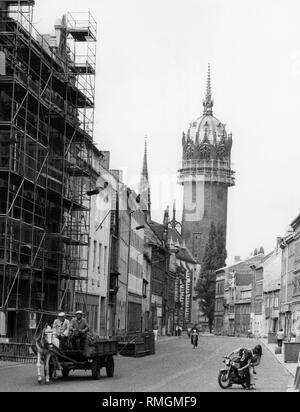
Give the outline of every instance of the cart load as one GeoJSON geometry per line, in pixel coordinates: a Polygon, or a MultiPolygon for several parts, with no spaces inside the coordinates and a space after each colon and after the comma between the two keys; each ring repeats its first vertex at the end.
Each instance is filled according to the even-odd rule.
{"type": "MultiPolygon", "coordinates": [[[[65,378],[69,376],[70,371],[75,370],[85,370],[83,371],[91,370],[92,376],[95,379],[99,379],[101,368],[105,368],[108,377],[113,377],[114,373],[114,360],[113,356],[118,354],[118,341],[115,339],[110,339],[88,338],[85,345],[84,350],[67,348],[55,350],[55,354],[58,362],[61,368],[62,374],[65,378]]],[[[52,375],[54,368],[54,362],[51,362],[50,367],[50,375],[52,375]]]]}

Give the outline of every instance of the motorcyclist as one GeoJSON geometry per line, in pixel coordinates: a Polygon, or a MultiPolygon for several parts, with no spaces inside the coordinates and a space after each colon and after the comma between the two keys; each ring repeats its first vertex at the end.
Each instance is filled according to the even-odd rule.
{"type": "Polygon", "coordinates": [[[191,330],[190,334],[191,340],[191,344],[194,344],[193,340],[195,336],[196,341],[195,342],[195,347],[199,346],[198,345],[198,339],[199,331],[196,325],[195,324],[191,330]]]}
{"type": "Polygon", "coordinates": [[[249,350],[245,348],[241,347],[236,349],[229,354],[228,358],[232,357],[236,359],[238,362],[240,366],[236,371],[236,373],[243,374],[245,375],[246,381],[246,389],[249,390],[251,389],[251,380],[250,369],[252,358],[252,352],[249,350]]]}
{"type": "Polygon", "coordinates": [[[251,350],[244,349],[240,360],[240,367],[238,370],[239,373],[243,373],[245,375],[246,381],[246,389],[249,390],[254,388],[251,385],[251,379],[250,370],[252,359],[253,359],[252,352],[251,350]]]}
{"type": "Polygon", "coordinates": [[[250,384],[252,389],[256,388],[255,387],[254,378],[254,374],[256,374],[255,367],[259,365],[261,360],[262,354],[262,349],[261,345],[256,345],[252,350],[252,358],[250,366],[250,384]]]}

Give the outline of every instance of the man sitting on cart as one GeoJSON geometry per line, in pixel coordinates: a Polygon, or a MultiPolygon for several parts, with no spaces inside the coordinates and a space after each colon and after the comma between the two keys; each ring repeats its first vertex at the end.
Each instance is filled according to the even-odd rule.
{"type": "Polygon", "coordinates": [[[78,342],[79,340],[80,350],[84,350],[85,343],[87,338],[87,332],[89,331],[89,327],[86,320],[83,316],[83,311],[79,310],[75,313],[75,317],[71,320],[69,331],[70,329],[70,340],[74,349],[78,349],[78,342]]]}
{"type": "Polygon", "coordinates": [[[54,332],[59,340],[60,344],[60,346],[62,349],[66,346],[68,339],[70,323],[68,319],[66,319],[65,314],[64,312],[60,312],[54,322],[52,328],[54,332]]]}

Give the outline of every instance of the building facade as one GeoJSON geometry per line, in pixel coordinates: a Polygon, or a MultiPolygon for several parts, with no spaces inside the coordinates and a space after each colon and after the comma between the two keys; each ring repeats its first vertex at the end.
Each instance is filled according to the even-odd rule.
{"type": "Polygon", "coordinates": [[[223,334],[224,332],[224,321],[225,309],[224,305],[225,301],[225,269],[221,269],[217,271],[216,272],[216,288],[215,301],[214,326],[214,330],[215,334],[223,334]]]}
{"type": "Polygon", "coordinates": [[[278,243],[275,249],[262,261],[261,266],[263,270],[263,319],[264,324],[263,327],[263,335],[267,336],[268,332],[277,333],[280,327],[279,318],[279,297],[281,286],[281,272],[282,256],[282,252],[278,243]]]}
{"type": "Polygon", "coordinates": [[[263,282],[263,267],[260,265],[256,266],[252,265],[252,295],[251,328],[252,333],[256,337],[260,337],[264,336],[264,305],[263,282]]]}
{"type": "Polygon", "coordinates": [[[282,250],[281,288],[280,293],[280,326],[284,329],[286,337],[295,337],[297,340],[300,339],[300,214],[291,224],[290,231],[282,240],[280,246],[282,250]]]}
{"type": "Polygon", "coordinates": [[[246,335],[251,328],[252,296],[253,296],[252,285],[252,268],[260,263],[264,257],[262,253],[247,259],[236,263],[232,265],[221,268],[216,271],[216,288],[215,311],[215,317],[214,324],[216,333],[232,336],[239,335],[246,335]]]}

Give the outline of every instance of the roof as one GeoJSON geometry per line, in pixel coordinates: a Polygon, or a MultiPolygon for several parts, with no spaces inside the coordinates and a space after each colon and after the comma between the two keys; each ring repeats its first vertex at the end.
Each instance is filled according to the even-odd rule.
{"type": "Polygon", "coordinates": [[[241,262],[239,262],[233,265],[226,268],[228,273],[232,274],[232,277],[236,278],[235,279],[235,285],[238,286],[247,286],[251,284],[252,280],[252,271],[250,267],[252,264],[256,264],[260,263],[264,256],[263,254],[259,254],[254,256],[253,256],[241,262]]]}
{"type": "Polygon", "coordinates": [[[260,253],[260,254],[253,256],[250,257],[242,261],[235,263],[232,265],[223,267],[218,269],[216,272],[228,270],[226,271],[239,271],[243,269],[241,268],[247,268],[251,265],[260,263],[265,256],[264,254],[260,253]]]}
{"type": "MultiPolygon", "coordinates": [[[[176,256],[177,258],[178,259],[192,263],[197,263],[189,250],[184,244],[184,240],[182,238],[180,234],[176,229],[169,226],[168,229],[168,241],[176,247],[178,247],[179,251],[176,256]]],[[[159,239],[164,240],[165,225],[164,227],[164,225],[154,221],[149,221],[149,225],[153,231],[159,239]]]]}
{"type": "Polygon", "coordinates": [[[157,222],[155,222],[151,220],[149,223],[149,225],[153,231],[160,240],[163,240],[164,236],[164,233],[165,229],[164,225],[157,222]]]}
{"type": "Polygon", "coordinates": [[[273,251],[266,255],[256,267],[255,270],[257,270],[263,267],[264,266],[262,266],[265,261],[266,261],[273,255],[274,251],[273,249],[273,251]]]}
{"type": "Polygon", "coordinates": [[[292,221],[291,225],[294,230],[299,226],[300,226],[300,214],[292,221]]]}

